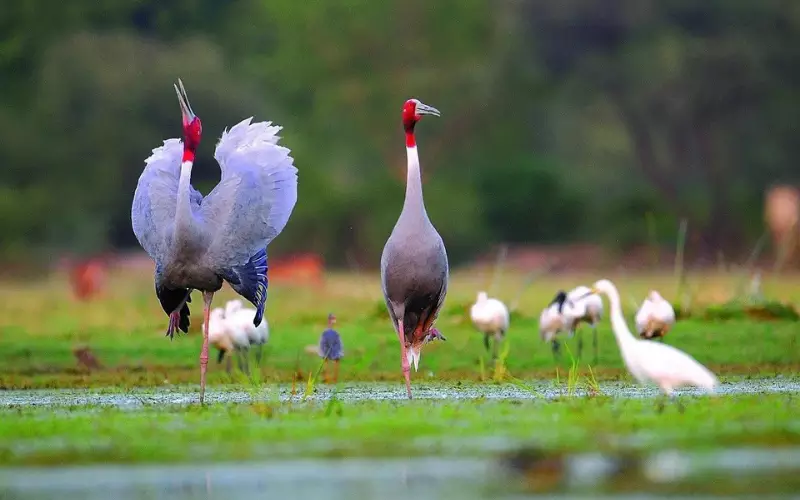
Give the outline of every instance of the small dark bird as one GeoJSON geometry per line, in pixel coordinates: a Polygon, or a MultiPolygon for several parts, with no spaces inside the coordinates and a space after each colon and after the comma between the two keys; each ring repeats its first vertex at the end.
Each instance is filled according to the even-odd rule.
{"type": "Polygon", "coordinates": [[[343,346],[340,335],[333,327],[336,322],[336,316],[331,312],[328,316],[328,328],[322,332],[319,344],[319,356],[323,358],[323,374],[326,381],[328,380],[327,373],[327,360],[334,360],[334,384],[338,380],[339,362],[344,355],[343,346]]]}

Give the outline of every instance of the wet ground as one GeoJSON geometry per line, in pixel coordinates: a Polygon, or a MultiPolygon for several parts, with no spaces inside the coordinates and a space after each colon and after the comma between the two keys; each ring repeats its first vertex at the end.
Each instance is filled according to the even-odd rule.
{"type": "MultiPolygon", "coordinates": [[[[505,438],[437,439],[437,449],[446,456],[391,459],[289,459],[264,462],[170,465],[127,465],[0,468],[0,498],[118,499],[151,498],[222,498],[226,500],[261,498],[355,499],[359,498],[414,499],[530,498],[537,496],[553,498],[682,498],[703,496],[800,498],[800,447],[714,449],[705,451],[683,452],[645,448],[646,453],[631,452],[625,455],[592,453],[572,454],[544,454],[536,450],[520,449],[519,441],[505,438]],[[483,452],[469,459],[460,451],[466,446],[483,452]]],[[[96,405],[135,409],[151,404],[184,405],[198,401],[195,387],[170,387],[123,390],[117,389],[0,391],[0,407],[55,405],[85,411],[96,405]]],[[[565,383],[558,387],[548,381],[523,384],[449,384],[417,382],[413,388],[417,399],[513,399],[558,398],[566,395],[565,383]]],[[[309,400],[328,401],[335,390],[340,401],[405,400],[405,387],[399,383],[344,383],[337,387],[319,385],[309,400]]],[[[288,385],[253,387],[213,387],[207,394],[208,402],[239,403],[273,399],[302,399],[302,395],[291,396],[288,385]]],[[[800,393],[800,379],[780,376],[772,378],[740,379],[724,383],[718,388],[718,394],[800,393]]],[[[654,388],[619,382],[604,382],[598,385],[602,395],[618,398],[656,397],[660,393],[654,388]]],[[[700,394],[695,389],[682,389],[679,394],[700,394]]],[[[585,394],[585,386],[575,392],[585,394]]]]}
{"type": "MultiPolygon", "coordinates": [[[[140,406],[146,404],[188,404],[197,401],[198,393],[197,388],[172,386],[152,389],[85,389],[22,390],[0,391],[0,406],[64,405],[69,406],[95,405],[128,406],[140,406]]],[[[550,382],[532,382],[524,385],[500,384],[476,384],[416,383],[413,390],[415,399],[516,399],[555,398],[568,395],[564,384],[557,388],[550,382]]],[[[337,398],[344,402],[367,400],[406,400],[405,387],[399,383],[345,383],[338,387],[318,385],[309,400],[327,401],[335,391],[337,398]]],[[[241,403],[278,397],[284,401],[291,399],[302,400],[303,385],[299,389],[300,393],[293,396],[287,383],[281,386],[265,386],[258,389],[242,390],[235,387],[225,388],[215,387],[207,390],[206,401],[210,403],[241,403]]],[[[716,394],[734,394],[800,392],[800,379],[778,376],[773,378],[745,379],[722,383],[716,394]]],[[[621,382],[604,382],[599,384],[600,394],[611,397],[630,398],[655,397],[660,394],[655,387],[644,387],[621,382]]],[[[692,388],[684,388],[675,392],[680,395],[700,395],[702,391],[692,388]]],[[[585,386],[576,389],[574,395],[584,395],[587,391],[585,386]]]]}
{"type": "Polygon", "coordinates": [[[355,499],[359,498],[416,499],[527,498],[539,494],[560,498],[645,498],[677,498],[690,495],[770,495],[788,498],[800,494],[800,447],[780,450],[738,449],[721,452],[684,453],[668,451],[642,456],[616,456],[597,454],[581,454],[562,456],[538,456],[535,451],[521,451],[496,459],[429,458],[385,459],[290,460],[280,462],[153,466],[106,466],[0,469],[0,498],[124,499],[145,498],[223,498],[227,500],[263,498],[355,499]]]}

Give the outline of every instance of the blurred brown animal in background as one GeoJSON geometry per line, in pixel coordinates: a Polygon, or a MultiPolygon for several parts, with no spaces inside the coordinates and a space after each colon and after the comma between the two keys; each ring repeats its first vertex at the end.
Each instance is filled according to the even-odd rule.
{"type": "Polygon", "coordinates": [[[102,367],[89,347],[78,347],[73,350],[74,357],[75,355],[77,362],[79,368],[85,368],[89,370],[98,369],[102,367]]]}
{"type": "Polygon", "coordinates": [[[297,254],[279,259],[269,260],[268,265],[268,280],[290,281],[297,283],[312,283],[318,285],[323,285],[324,265],[322,258],[316,254],[309,253],[305,254],[297,254]]]}
{"type": "Polygon", "coordinates": [[[772,236],[772,240],[775,248],[778,265],[785,264],[797,264],[798,250],[800,246],[800,190],[796,186],[780,185],[768,189],[765,195],[765,220],[772,236]]]}
{"type": "Polygon", "coordinates": [[[71,268],[70,279],[74,295],[79,300],[90,300],[101,293],[105,285],[106,267],[104,261],[98,258],[92,258],[79,261],[71,268]]]}

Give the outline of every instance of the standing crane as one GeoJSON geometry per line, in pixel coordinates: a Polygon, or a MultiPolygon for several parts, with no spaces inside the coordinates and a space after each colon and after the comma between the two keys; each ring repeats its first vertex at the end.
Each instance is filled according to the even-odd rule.
{"type": "Polygon", "coordinates": [[[278,145],[280,127],[268,122],[251,123],[252,117],[244,120],[222,134],[214,153],[221,170],[221,180],[205,198],[190,185],[191,172],[202,131],[201,121],[192,110],[181,80],[175,87],[182,115],[183,139],[168,139],[147,158],[135,192],[132,207],[132,226],[139,243],[155,261],[155,292],[169,320],[166,334],[171,340],[178,329],[188,334],[190,294],[195,289],[202,291],[204,304],[203,342],[200,357],[200,404],[204,402],[208,350],[209,312],[214,294],[226,280],[236,292],[257,307],[253,325],[261,324],[267,295],[267,246],[285,227],[297,201],[297,173],[289,149],[278,145]]]}
{"type": "Polygon", "coordinates": [[[476,302],[470,307],[470,317],[475,327],[484,334],[484,344],[487,351],[490,349],[490,337],[493,337],[494,341],[492,347],[492,360],[497,359],[498,344],[504,339],[505,333],[509,329],[510,317],[508,309],[503,302],[495,298],[489,298],[487,293],[479,290],[476,302]]]}
{"type": "Polygon", "coordinates": [[[382,289],[387,307],[401,347],[401,363],[409,399],[412,398],[410,379],[410,366],[412,362],[417,369],[423,345],[435,339],[446,340],[433,325],[445,299],[449,275],[448,260],[443,240],[430,221],[424,205],[419,158],[416,143],[414,129],[417,122],[425,115],[441,116],[438,110],[415,99],[410,99],[403,105],[402,118],[406,139],[407,161],[407,181],[404,204],[396,224],[383,249],[381,260],[381,273],[382,289]]]}

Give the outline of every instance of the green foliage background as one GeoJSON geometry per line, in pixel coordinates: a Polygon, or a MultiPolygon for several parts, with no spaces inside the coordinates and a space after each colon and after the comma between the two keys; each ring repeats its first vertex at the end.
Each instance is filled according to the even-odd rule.
{"type": "Polygon", "coordinates": [[[800,3],[775,0],[666,0],[561,1],[527,0],[349,0],[299,2],[295,0],[72,0],[68,2],[14,0],[0,10],[0,254],[5,258],[30,256],[33,250],[88,252],[137,246],[130,228],[130,202],[145,156],[164,139],[181,134],[172,82],[181,77],[206,130],[194,183],[207,192],[219,176],[213,157],[215,135],[247,116],[277,121],[300,169],[300,198],[292,219],[271,253],[306,250],[322,252],[330,264],[375,265],[402,203],[404,158],[399,119],[402,101],[413,96],[442,109],[442,119],[427,119],[418,130],[428,208],[456,264],[498,242],[541,243],[594,240],[616,247],[639,244],[649,239],[644,213],[653,213],[660,242],[671,243],[679,218],[688,217],[696,245],[702,249],[751,246],[762,230],[763,189],[776,182],[797,182],[798,122],[800,100],[800,3]]]}

